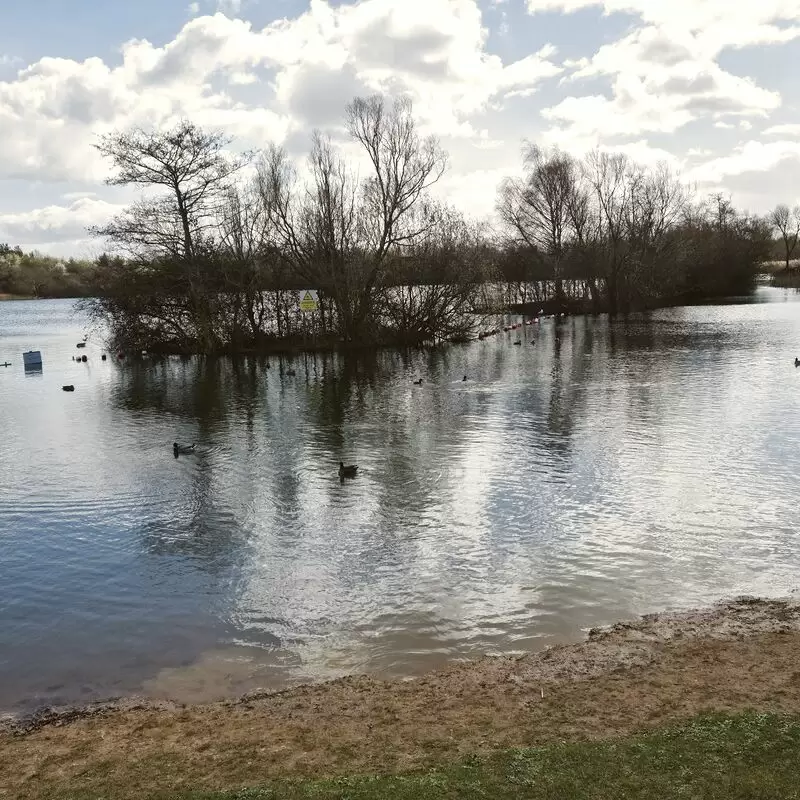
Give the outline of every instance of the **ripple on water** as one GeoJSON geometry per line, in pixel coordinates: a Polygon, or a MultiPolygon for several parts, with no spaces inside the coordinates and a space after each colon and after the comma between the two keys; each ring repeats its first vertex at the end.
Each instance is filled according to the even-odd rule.
{"type": "MultiPolygon", "coordinates": [[[[794,302],[664,310],[611,323],[602,317],[544,324],[535,332],[537,347],[512,348],[510,336],[434,352],[382,353],[351,359],[322,355],[266,365],[263,359],[174,359],[98,363],[99,344],[90,340],[88,366],[70,360],[84,329],[67,302],[0,308],[0,352],[38,347],[45,355],[45,371],[34,381],[19,370],[0,374],[4,435],[0,442],[0,708],[24,699],[78,699],[112,691],[197,699],[363,670],[389,675],[409,675],[451,659],[533,648],[579,636],[581,630],[635,613],[709,602],[724,594],[788,592],[800,567],[800,542],[795,535],[800,459],[800,376],[791,359],[800,349],[800,305],[794,302]],[[338,461],[360,464],[356,480],[339,481],[338,461]],[[173,441],[198,443],[195,455],[172,458],[173,441]],[[59,391],[67,381],[77,386],[74,395],[59,391]]],[[[764,297],[793,301],[796,295],[781,292],[764,297]]]]}

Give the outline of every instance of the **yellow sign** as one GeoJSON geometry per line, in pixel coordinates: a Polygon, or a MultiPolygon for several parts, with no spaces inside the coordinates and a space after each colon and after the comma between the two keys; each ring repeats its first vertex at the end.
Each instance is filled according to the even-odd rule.
{"type": "Polygon", "coordinates": [[[300,310],[304,312],[313,312],[318,310],[318,298],[316,292],[306,291],[300,301],[300,310]]]}

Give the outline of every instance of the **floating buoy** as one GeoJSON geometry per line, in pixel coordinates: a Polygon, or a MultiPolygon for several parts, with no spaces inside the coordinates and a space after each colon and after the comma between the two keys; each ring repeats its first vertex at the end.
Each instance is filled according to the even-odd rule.
{"type": "Polygon", "coordinates": [[[62,390],[66,392],[72,392],[76,391],[74,385],[64,385],[63,387],[62,385],[62,390]]]}
{"type": "Polygon", "coordinates": [[[23,354],[24,369],[29,370],[37,371],[42,370],[42,357],[40,351],[28,351],[23,354]]]}

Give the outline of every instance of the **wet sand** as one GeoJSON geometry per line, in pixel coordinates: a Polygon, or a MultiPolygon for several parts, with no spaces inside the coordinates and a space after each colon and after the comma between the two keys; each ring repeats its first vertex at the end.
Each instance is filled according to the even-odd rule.
{"type": "Polygon", "coordinates": [[[132,796],[177,788],[214,789],[258,785],[278,776],[325,775],[406,770],[497,748],[616,736],[683,719],[701,712],[743,710],[800,712],[800,601],[739,599],[704,610],[651,615],[590,632],[586,641],[516,658],[489,658],[458,665],[412,680],[380,681],[362,675],[275,693],[254,693],[236,701],[192,706],[131,700],[65,710],[49,709],[24,719],[6,720],[0,733],[0,797],[40,798],[58,792],[123,787],[132,796]]]}

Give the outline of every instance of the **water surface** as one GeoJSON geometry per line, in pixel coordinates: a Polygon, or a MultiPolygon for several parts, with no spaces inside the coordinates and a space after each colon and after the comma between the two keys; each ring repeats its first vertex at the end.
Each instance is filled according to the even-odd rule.
{"type": "Polygon", "coordinates": [[[15,362],[0,373],[0,709],[135,693],[198,701],[356,671],[405,676],[459,658],[534,649],[581,636],[581,630],[636,613],[698,605],[738,593],[785,595],[797,585],[800,446],[800,374],[792,360],[800,351],[800,308],[794,291],[761,288],[756,303],[669,309],[619,320],[573,318],[434,352],[382,353],[359,358],[238,359],[100,360],[100,341],[77,351],[86,324],[69,301],[0,302],[0,361],[15,362]],[[43,373],[25,375],[20,354],[32,348],[43,352],[43,373]],[[336,472],[339,459],[360,464],[358,479],[341,483],[336,472]],[[171,443],[197,441],[197,455],[173,459],[171,443]],[[85,351],[87,365],[70,360],[85,351]]]}

